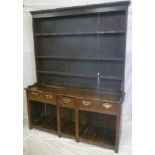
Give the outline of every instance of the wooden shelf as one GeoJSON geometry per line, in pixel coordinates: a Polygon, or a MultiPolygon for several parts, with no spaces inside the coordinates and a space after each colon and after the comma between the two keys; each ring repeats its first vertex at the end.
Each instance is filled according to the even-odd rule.
{"type": "Polygon", "coordinates": [[[55,56],[36,56],[37,59],[55,59],[70,60],[81,60],[86,61],[84,60],[91,61],[123,61],[123,58],[109,57],[103,57],[105,58],[97,57],[99,58],[95,57],[97,58],[87,57],[69,57],[55,56]]]}
{"type": "Polygon", "coordinates": [[[62,36],[77,35],[97,35],[112,34],[123,34],[126,32],[124,31],[101,31],[99,32],[83,32],[69,33],[36,33],[33,35],[37,37],[38,36],[62,36]]]}
{"type": "Polygon", "coordinates": [[[41,127],[47,129],[57,131],[57,120],[55,116],[54,118],[51,116],[41,115],[41,116],[37,118],[34,120],[33,121],[33,125],[37,127],[41,127]]]}
{"type": "MultiPolygon", "coordinates": [[[[56,75],[63,76],[79,77],[86,78],[98,78],[98,75],[90,75],[76,74],[66,73],[49,71],[37,71],[37,73],[42,74],[56,75]]],[[[117,80],[122,80],[123,78],[123,77],[109,76],[99,76],[100,79],[104,79],[117,80]]]]}
{"type": "Polygon", "coordinates": [[[80,138],[93,141],[94,142],[99,143],[106,144],[110,146],[114,146],[115,144],[115,130],[105,129],[101,127],[97,127],[88,125],[84,125],[80,124],[80,128],[81,132],[80,134],[80,138]]]}
{"type": "Polygon", "coordinates": [[[61,133],[66,135],[75,136],[75,122],[73,121],[67,121],[64,119],[61,120],[62,124],[61,122],[62,126],[61,124],[61,133]]]}

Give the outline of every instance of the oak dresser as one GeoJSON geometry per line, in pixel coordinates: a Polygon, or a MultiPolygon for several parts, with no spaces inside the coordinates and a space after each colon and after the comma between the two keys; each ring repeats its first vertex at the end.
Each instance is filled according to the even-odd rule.
{"type": "Polygon", "coordinates": [[[124,98],[124,83],[125,61],[127,22],[128,7],[130,3],[128,0],[123,2],[114,2],[101,4],[62,8],[54,9],[50,10],[32,11],[34,44],[37,81],[37,82],[26,88],[29,124],[29,128],[35,128],[63,136],[75,139],[77,142],[82,141],[113,149],[118,152],[121,129],[121,123],[122,105],[124,98]]]}

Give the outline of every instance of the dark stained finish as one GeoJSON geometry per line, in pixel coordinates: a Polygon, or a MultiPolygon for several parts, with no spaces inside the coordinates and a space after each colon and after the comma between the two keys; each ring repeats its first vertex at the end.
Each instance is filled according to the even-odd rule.
{"type": "Polygon", "coordinates": [[[127,9],[127,8],[130,3],[130,1],[123,1],[125,2],[119,1],[121,2],[114,2],[99,4],[92,5],[78,6],[62,8],[54,9],[45,10],[35,11],[31,11],[31,13],[33,16],[33,18],[42,18],[57,17],[77,15],[90,14],[91,12],[91,14],[95,13],[106,12],[121,11],[127,9]]]}
{"type": "Polygon", "coordinates": [[[49,10],[33,11],[31,12],[33,20],[34,44],[36,65],[37,83],[34,84],[26,88],[27,98],[27,103],[29,123],[29,128],[35,128],[49,132],[56,133],[60,136],[63,136],[75,139],[77,142],[82,141],[112,149],[118,152],[121,129],[122,104],[124,99],[124,81],[125,59],[126,38],[127,28],[127,17],[129,1],[122,2],[115,2],[102,4],[82,6],[49,10]]]}

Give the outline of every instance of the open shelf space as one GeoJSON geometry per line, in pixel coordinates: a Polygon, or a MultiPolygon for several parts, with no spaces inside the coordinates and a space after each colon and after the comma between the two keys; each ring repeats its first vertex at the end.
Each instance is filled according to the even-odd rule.
{"type": "Polygon", "coordinates": [[[78,33],[96,32],[118,31],[125,31],[125,12],[123,11],[117,11],[115,12],[111,12],[97,13],[85,14],[73,16],[68,16],[51,18],[47,18],[35,19],[34,21],[34,25],[35,29],[34,33],[78,33]]]}
{"type": "Polygon", "coordinates": [[[52,55],[54,57],[59,57],[59,56],[63,57],[67,57],[78,58],[84,57],[97,58],[95,59],[102,58],[116,58],[116,59],[120,58],[124,58],[124,52],[123,54],[124,48],[125,48],[123,43],[125,43],[124,41],[125,35],[120,35],[122,34],[114,35],[110,34],[108,35],[86,35],[82,36],[78,35],[79,36],[74,36],[72,35],[68,37],[64,36],[59,37],[57,36],[49,37],[51,36],[43,37],[37,37],[35,38],[36,50],[36,56],[48,56],[52,55]]]}
{"type": "Polygon", "coordinates": [[[74,32],[70,33],[36,33],[33,35],[37,37],[42,36],[60,36],[65,35],[63,36],[77,35],[102,35],[115,34],[113,35],[118,34],[123,34],[126,32],[124,31],[103,31],[99,32],[82,32],[72,33],[74,32]]]}
{"type": "Polygon", "coordinates": [[[69,57],[55,56],[36,56],[37,59],[58,59],[62,60],[60,59],[65,60],[81,60],[86,61],[84,60],[89,61],[123,61],[123,58],[109,57],[97,57],[99,58],[95,57],[97,58],[89,57],[69,57]]]}
{"type": "Polygon", "coordinates": [[[31,102],[30,105],[32,112],[32,125],[37,128],[42,128],[47,129],[53,131],[57,131],[57,123],[56,110],[56,106],[43,103],[35,101],[29,101],[31,102]]]}
{"type": "Polygon", "coordinates": [[[75,74],[66,73],[60,72],[46,71],[37,71],[37,73],[42,74],[56,75],[65,76],[77,77],[86,78],[94,78],[107,79],[112,80],[112,79],[117,80],[121,80],[124,78],[122,77],[107,76],[103,76],[93,75],[89,75],[75,74]]]}
{"type": "Polygon", "coordinates": [[[74,76],[87,77],[95,78],[99,76],[99,78],[103,78],[114,79],[121,79],[122,76],[123,78],[123,61],[96,61],[86,60],[88,61],[81,60],[63,59],[37,59],[37,69],[38,73],[47,74],[58,74],[74,76]]]}
{"type": "Polygon", "coordinates": [[[110,146],[114,146],[115,144],[115,132],[116,134],[115,126],[116,120],[115,116],[110,116],[103,114],[96,113],[92,112],[80,111],[80,118],[79,122],[80,122],[79,126],[80,132],[79,134],[80,138],[87,140],[89,140],[95,143],[105,144],[110,146]]]}
{"type": "Polygon", "coordinates": [[[61,127],[62,125],[61,129],[61,133],[67,135],[71,136],[75,136],[75,122],[71,121],[66,121],[65,119],[63,120],[62,118],[61,123],[62,121],[61,127]]]}
{"type": "Polygon", "coordinates": [[[110,146],[114,146],[115,144],[115,130],[108,130],[101,127],[97,127],[86,125],[80,125],[81,127],[79,128],[83,129],[83,131],[81,135],[80,134],[80,138],[87,140],[92,141],[95,143],[100,143],[105,144],[110,146]]]}
{"type": "Polygon", "coordinates": [[[57,122],[56,117],[54,118],[50,117],[52,116],[48,116],[42,115],[44,116],[41,116],[38,118],[34,120],[33,125],[37,127],[37,126],[40,127],[51,130],[57,131],[57,125],[56,127],[57,122]]]}
{"type": "Polygon", "coordinates": [[[63,76],[63,77],[59,75],[47,74],[40,74],[39,73],[38,78],[39,83],[47,85],[61,86],[69,88],[77,88],[82,89],[99,91],[109,93],[120,93],[121,90],[120,89],[122,84],[122,80],[118,80],[104,79],[100,79],[98,82],[98,78],[87,78],[79,77],[67,76],[63,76]]]}
{"type": "Polygon", "coordinates": [[[75,110],[73,109],[68,108],[60,107],[60,115],[61,113],[60,117],[61,127],[60,132],[65,135],[71,136],[75,136],[75,110]]]}

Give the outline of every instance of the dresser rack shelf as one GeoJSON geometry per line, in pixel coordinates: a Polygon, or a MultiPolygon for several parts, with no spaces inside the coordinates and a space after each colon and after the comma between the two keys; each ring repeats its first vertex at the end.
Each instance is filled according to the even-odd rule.
{"type": "Polygon", "coordinates": [[[56,75],[65,76],[77,77],[86,78],[93,78],[98,79],[96,78],[102,79],[117,80],[122,80],[123,78],[124,77],[119,77],[109,76],[105,76],[99,75],[101,76],[95,75],[89,75],[75,74],[67,73],[57,72],[43,71],[37,71],[37,73],[42,74],[56,75]]]}
{"type": "Polygon", "coordinates": [[[52,36],[50,37],[55,36],[63,36],[78,35],[112,35],[123,34],[126,32],[124,31],[104,31],[100,32],[84,32],[70,33],[36,33],[33,35],[37,37],[46,36],[52,36]]]}
{"type": "Polygon", "coordinates": [[[86,61],[84,60],[89,61],[122,61],[120,62],[125,61],[121,58],[112,57],[108,57],[100,58],[102,57],[97,58],[87,57],[69,57],[55,56],[36,56],[37,59],[58,59],[62,60],[60,59],[65,60],[81,60],[86,61]]]}

